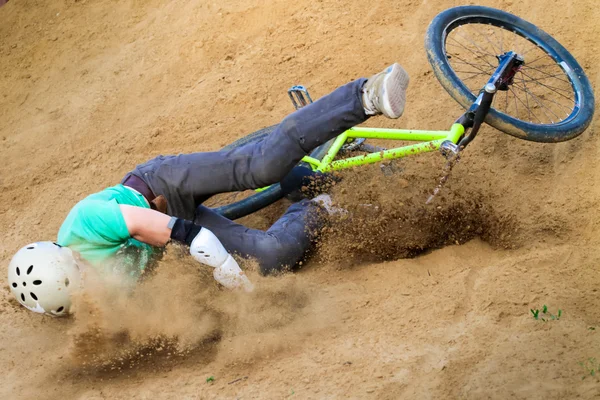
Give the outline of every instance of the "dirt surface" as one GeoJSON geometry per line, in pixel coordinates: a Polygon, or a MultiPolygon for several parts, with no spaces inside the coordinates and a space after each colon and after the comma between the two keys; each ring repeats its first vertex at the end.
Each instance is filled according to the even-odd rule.
{"type": "MultiPolygon", "coordinates": [[[[75,319],[50,319],[27,312],[11,299],[5,276],[0,274],[0,398],[138,399],[265,398],[453,398],[538,399],[592,398],[600,396],[600,383],[590,372],[593,357],[600,361],[600,311],[598,303],[600,165],[599,125],[598,117],[578,139],[556,145],[520,141],[486,126],[455,169],[448,186],[431,209],[421,205],[435,185],[444,161],[436,154],[348,174],[333,194],[335,200],[360,218],[360,225],[342,219],[322,237],[315,255],[299,272],[276,278],[260,278],[250,272],[259,289],[249,296],[219,291],[207,272],[172,248],[156,270],[130,296],[124,287],[94,287],[78,301],[75,319]],[[545,305],[561,319],[547,322],[534,319],[529,311],[545,305]]],[[[292,109],[285,90],[293,84],[305,84],[316,98],[353,79],[376,71],[397,60],[412,76],[405,117],[393,123],[380,117],[367,123],[387,127],[445,129],[462,112],[432,75],[422,44],[427,25],[439,11],[462,3],[455,1],[220,1],[12,1],[0,8],[0,226],[4,234],[0,249],[0,264],[6,266],[17,248],[36,240],[52,240],[71,206],[88,194],[114,184],[136,164],[159,154],[217,149],[250,132],[277,122],[292,109]]],[[[595,87],[600,83],[598,10],[596,0],[558,1],[481,1],[515,13],[551,33],[579,59],[595,87]]],[[[282,204],[244,220],[252,226],[265,227],[282,204]]]]}

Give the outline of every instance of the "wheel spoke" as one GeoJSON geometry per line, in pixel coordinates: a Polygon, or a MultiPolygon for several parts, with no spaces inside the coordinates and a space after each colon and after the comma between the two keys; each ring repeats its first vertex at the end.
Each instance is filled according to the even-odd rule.
{"type": "MultiPolygon", "coordinates": [[[[534,67],[538,68],[556,67],[559,65],[556,63],[551,63],[553,64],[549,64],[537,65],[534,67]]],[[[528,67],[530,63],[526,63],[525,66],[528,67]]]]}
{"type": "MultiPolygon", "coordinates": [[[[540,86],[544,86],[548,88],[549,89],[553,89],[565,92],[568,94],[573,94],[573,93],[572,89],[568,89],[560,88],[546,84],[543,84],[539,83],[540,86]]],[[[526,81],[528,82],[533,83],[540,81],[537,79],[530,79],[526,81]]],[[[567,97],[568,99],[573,101],[574,100],[570,98],[572,97],[567,97]]]]}
{"type": "Polygon", "coordinates": [[[470,71],[454,70],[457,73],[476,74],[474,75],[486,75],[489,73],[485,72],[480,72],[470,71]]]}
{"type": "Polygon", "coordinates": [[[488,68],[489,66],[485,64],[479,64],[467,62],[461,61],[457,61],[451,60],[452,63],[464,64],[474,66],[474,67],[477,66],[481,67],[488,68]]]}
{"type": "MultiPolygon", "coordinates": [[[[521,99],[510,86],[509,89],[512,92],[515,99],[515,108],[516,106],[516,100],[518,100],[526,109],[528,113],[530,122],[531,122],[532,112],[530,108],[529,107],[527,97],[528,96],[526,92],[526,96],[527,104],[522,101],[521,99]]],[[[541,124],[541,120],[534,114],[533,114],[538,120],[541,124]]]]}
{"type": "MultiPolygon", "coordinates": [[[[572,101],[573,100],[569,97],[563,94],[558,91],[559,90],[567,91],[567,90],[555,88],[547,85],[541,82],[537,81],[536,81],[538,85],[544,86],[552,91],[565,98],[568,100],[572,101]]],[[[520,72],[524,75],[531,79],[532,79],[536,80],[521,70],[520,72]]]]}
{"type": "Polygon", "coordinates": [[[466,60],[462,58],[457,55],[452,55],[451,53],[451,57],[453,58],[455,57],[466,64],[470,65],[474,68],[482,72],[491,74],[491,72],[484,70],[476,65],[479,65],[467,62],[466,60]]]}
{"type": "MultiPolygon", "coordinates": [[[[573,110],[573,108],[569,108],[569,107],[563,104],[557,102],[551,99],[543,98],[538,97],[540,100],[548,102],[556,105],[563,108],[563,109],[568,111],[567,117],[573,110]]],[[[512,84],[516,87],[522,90],[525,90],[525,88],[520,86],[516,84],[512,84]]],[[[535,95],[530,89],[529,92],[531,95],[535,95]]]]}
{"type": "MultiPolygon", "coordinates": [[[[468,51],[472,53],[476,56],[481,56],[479,55],[471,49],[463,45],[455,39],[452,37],[449,38],[451,39],[457,43],[458,43],[459,46],[468,51]]],[[[485,57],[483,57],[483,61],[487,63],[490,67],[495,68],[491,63],[489,63],[485,57]]]]}
{"type": "Polygon", "coordinates": [[[525,64],[527,66],[529,66],[534,63],[540,60],[541,59],[543,59],[548,56],[547,54],[543,54],[543,55],[537,58],[532,61],[526,61],[525,64]]]}
{"type": "MultiPolygon", "coordinates": [[[[483,53],[489,55],[493,57],[496,57],[496,55],[484,50],[476,44],[473,40],[462,35],[460,34],[462,33],[457,32],[457,35],[465,39],[478,49],[483,53]]],[[[466,35],[466,32],[465,33],[466,35]]]]}
{"type": "Polygon", "coordinates": [[[529,94],[534,101],[541,107],[541,110],[551,122],[552,123],[554,123],[553,119],[543,110],[547,109],[560,120],[560,116],[559,118],[554,112],[539,101],[540,99],[534,94],[528,90],[515,85],[515,87],[519,88],[519,89],[524,91],[529,94]]]}
{"type": "MultiPolygon", "coordinates": [[[[497,51],[496,48],[496,47],[492,41],[488,38],[489,37],[480,33],[482,32],[478,31],[477,32],[479,36],[484,38],[492,47],[495,50],[493,51],[497,51]]],[[[498,49],[499,53],[497,54],[502,54],[502,49],[498,49]]],[[[494,33],[493,29],[492,31],[492,35],[494,33]]]]}
{"type": "MultiPolygon", "coordinates": [[[[529,113],[530,122],[534,122],[532,121],[531,120],[531,115],[535,116],[541,124],[542,122],[539,118],[534,112],[533,114],[529,105],[529,96],[528,92],[525,92],[526,107],[529,113]]],[[[523,75],[521,73],[520,78],[523,83],[524,88],[526,88],[526,84],[524,81],[523,75]]]]}
{"type": "Polygon", "coordinates": [[[509,86],[509,88],[514,97],[515,108],[516,116],[518,117],[519,115],[517,99],[517,97],[512,89],[509,86]]]}
{"type": "MultiPolygon", "coordinates": [[[[547,72],[541,70],[534,67],[526,66],[522,67],[525,69],[529,69],[537,71],[548,76],[549,77],[564,76],[564,72],[563,74],[553,75],[547,72]]],[[[555,78],[558,80],[562,81],[566,83],[571,83],[568,81],[563,79],[555,78]]]]}
{"type": "MultiPolygon", "coordinates": [[[[544,101],[550,102],[557,105],[561,106],[565,109],[569,110],[569,114],[566,115],[567,118],[573,110],[563,105],[552,100],[547,99],[543,99],[538,96],[530,90],[525,87],[522,87],[514,83],[513,86],[519,89],[528,93],[532,98],[539,106],[544,108],[551,112],[561,122],[564,118],[559,117],[552,109],[543,104],[544,101]]],[[[553,119],[551,123],[554,123],[553,119]]]]}
{"type": "MultiPolygon", "coordinates": [[[[540,78],[532,79],[525,80],[528,82],[535,82],[543,79],[547,79],[554,78],[558,76],[564,76],[564,74],[562,72],[561,74],[551,75],[544,77],[540,78]]],[[[571,83],[567,81],[565,81],[563,82],[569,83],[571,83]]]]}
{"type": "MultiPolygon", "coordinates": [[[[477,73],[466,77],[461,77],[461,79],[463,82],[476,78],[481,77],[481,75],[487,75],[482,73],[481,73],[477,73]]],[[[474,94],[478,91],[481,86],[480,84],[479,86],[474,89],[469,87],[469,90],[474,94]]]]}
{"type": "Polygon", "coordinates": [[[534,50],[539,49],[539,47],[537,46],[532,46],[530,49],[522,53],[518,53],[522,56],[524,56],[528,53],[534,50]]]}

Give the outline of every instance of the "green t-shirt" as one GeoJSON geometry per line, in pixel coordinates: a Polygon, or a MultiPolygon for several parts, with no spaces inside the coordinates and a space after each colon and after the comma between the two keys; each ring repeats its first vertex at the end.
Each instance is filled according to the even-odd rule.
{"type": "Polygon", "coordinates": [[[119,272],[138,277],[146,266],[155,250],[152,246],[138,241],[132,238],[129,233],[119,206],[121,204],[150,208],[144,197],[140,194],[120,184],[89,196],[77,203],[69,213],[59,230],[57,243],[63,246],[67,246],[81,255],[86,261],[104,271],[119,272]]]}

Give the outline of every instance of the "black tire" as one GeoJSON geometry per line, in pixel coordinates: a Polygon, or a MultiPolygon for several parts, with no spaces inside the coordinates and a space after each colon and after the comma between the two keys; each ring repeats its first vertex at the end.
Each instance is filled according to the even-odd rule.
{"type": "MultiPolygon", "coordinates": [[[[246,216],[270,205],[284,197],[279,183],[276,183],[265,190],[254,194],[246,198],[236,202],[215,208],[213,210],[229,219],[234,220],[246,216]]],[[[274,131],[278,125],[274,125],[259,130],[239,139],[224,147],[222,150],[229,150],[246,145],[246,144],[259,141],[274,131]]],[[[311,153],[311,157],[321,160],[333,142],[333,140],[320,146],[311,153]]]]}
{"type": "MultiPolygon", "coordinates": [[[[556,122],[548,123],[534,123],[530,114],[529,122],[500,111],[500,107],[492,108],[486,118],[486,122],[497,129],[516,137],[537,142],[559,142],[569,140],[581,134],[588,126],[592,119],[595,105],[594,96],[590,83],[583,70],[573,56],[559,43],[549,35],[532,24],[507,12],[482,6],[461,6],[446,10],[436,16],[429,26],[426,36],[425,43],[428,58],[436,77],[448,93],[462,106],[466,108],[471,106],[477,95],[459,78],[447,56],[447,45],[448,35],[456,28],[470,24],[486,24],[503,30],[501,35],[512,32],[536,46],[534,50],[543,52],[550,57],[550,67],[556,68],[557,65],[567,78],[567,89],[571,85],[574,99],[572,112],[565,118],[556,122]]],[[[524,93],[528,91],[523,79],[524,93]]],[[[495,48],[488,36],[487,41],[495,48]]],[[[486,35],[475,36],[486,39],[486,35]]],[[[498,50],[503,51],[502,42],[498,50]]],[[[539,84],[539,80],[535,79],[531,81],[539,84]]],[[[513,108],[518,109],[517,100],[513,108]]],[[[475,57],[476,62],[481,62],[475,57]]]]}

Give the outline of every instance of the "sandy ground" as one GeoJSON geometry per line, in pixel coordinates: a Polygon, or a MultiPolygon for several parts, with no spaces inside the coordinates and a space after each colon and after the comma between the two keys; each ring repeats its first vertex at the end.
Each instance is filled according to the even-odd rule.
{"type": "MultiPolygon", "coordinates": [[[[368,224],[362,236],[327,234],[315,256],[298,274],[257,280],[258,292],[247,297],[217,290],[206,272],[171,250],[154,275],[132,296],[97,288],[95,300],[81,299],[76,318],[55,320],[28,313],[11,300],[5,276],[0,276],[0,398],[147,399],[260,398],[396,398],[533,399],[594,398],[600,396],[599,380],[590,374],[591,358],[600,360],[598,291],[600,179],[598,118],[582,136],[567,143],[544,145],[520,141],[486,126],[454,171],[437,225],[426,223],[427,235],[418,230],[418,219],[401,235],[391,221],[389,233],[368,224]],[[546,304],[551,312],[563,311],[560,321],[535,321],[529,311],[546,304]],[[451,206],[451,199],[460,199],[467,220],[451,206]],[[397,241],[423,238],[408,248],[397,241]],[[393,249],[380,239],[394,236],[393,249]],[[442,225],[455,228],[435,234],[442,225]]],[[[406,113],[400,121],[370,120],[378,126],[444,129],[462,112],[436,81],[426,60],[422,38],[429,22],[439,11],[461,3],[449,0],[347,1],[162,1],[14,0],[0,8],[0,227],[4,234],[0,249],[0,264],[6,266],[14,252],[29,241],[52,240],[71,205],[88,194],[118,182],[134,165],[158,154],[214,150],[250,132],[279,121],[292,109],[285,91],[293,84],[305,84],[315,98],[354,78],[370,74],[395,61],[402,62],[412,77],[406,113]]],[[[595,0],[555,1],[481,1],[512,12],[544,28],[571,51],[586,70],[594,87],[600,83],[598,11],[595,0]]],[[[409,174],[397,185],[384,185],[386,177],[373,168],[351,179],[333,195],[348,200],[353,181],[362,185],[356,192],[394,212],[393,199],[424,195],[432,189],[443,163],[437,154],[409,165],[427,167],[428,174],[409,174]]],[[[247,223],[263,227],[271,216],[266,212],[247,219],[247,223]]]]}

